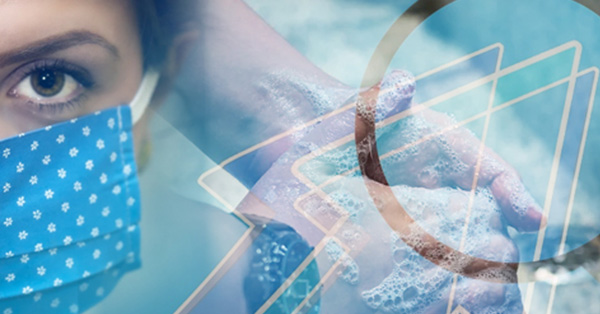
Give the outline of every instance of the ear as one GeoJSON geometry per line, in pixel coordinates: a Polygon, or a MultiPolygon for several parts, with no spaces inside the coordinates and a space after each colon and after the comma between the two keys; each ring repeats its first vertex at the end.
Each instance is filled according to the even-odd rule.
{"type": "Polygon", "coordinates": [[[184,27],[184,31],[180,32],[173,40],[169,49],[163,71],[164,75],[170,78],[175,79],[183,63],[190,52],[199,39],[200,35],[200,30],[196,23],[189,23],[184,27]]]}
{"type": "Polygon", "coordinates": [[[150,107],[156,110],[165,100],[172,88],[174,83],[178,76],[179,71],[196,42],[198,41],[200,32],[198,27],[191,25],[185,28],[185,30],[177,35],[173,40],[169,49],[164,63],[161,69],[161,77],[154,93],[150,107]]]}

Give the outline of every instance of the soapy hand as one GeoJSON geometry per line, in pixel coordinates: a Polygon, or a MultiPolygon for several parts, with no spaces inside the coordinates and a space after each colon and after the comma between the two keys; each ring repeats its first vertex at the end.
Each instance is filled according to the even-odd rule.
{"type": "MultiPolygon", "coordinates": [[[[458,275],[456,285],[453,285],[453,276],[459,272],[465,272],[462,268],[472,267],[467,261],[447,259],[445,255],[440,263],[447,263],[441,267],[429,261],[400,239],[397,233],[393,232],[388,236],[382,231],[356,259],[356,263],[362,268],[361,280],[356,287],[361,291],[361,297],[370,309],[390,313],[445,313],[450,302],[452,309],[460,305],[470,313],[518,313],[522,312],[518,286],[513,283],[509,284],[487,281],[491,278],[504,275],[493,269],[483,269],[477,279],[458,275]],[[394,261],[389,273],[384,275],[370,268],[376,267],[377,261],[390,260],[394,261]]],[[[408,228],[422,228],[439,241],[458,250],[464,237],[462,252],[475,257],[493,261],[506,262],[518,261],[518,250],[509,237],[501,222],[502,212],[488,189],[478,189],[471,200],[471,192],[447,187],[434,189],[418,188],[403,185],[393,187],[394,195],[415,221],[408,228]],[[472,207],[471,224],[463,236],[466,217],[465,213],[470,205],[472,207]]],[[[363,215],[362,226],[369,230],[385,230],[385,223],[373,216],[363,215]]],[[[416,231],[414,235],[418,242],[419,235],[416,231]]]]}
{"type": "MultiPolygon", "coordinates": [[[[412,113],[391,127],[373,134],[368,121],[376,121],[377,115],[368,116],[369,108],[367,104],[357,109],[356,150],[344,149],[332,158],[320,158],[318,167],[304,169],[303,177],[319,178],[319,182],[337,178],[320,202],[298,208],[298,199],[308,191],[306,184],[297,180],[297,163],[324,145],[323,140],[333,139],[349,125],[343,121],[334,128],[329,125],[317,125],[280,157],[254,187],[249,197],[278,213],[277,219],[293,227],[305,238],[315,238],[300,222],[302,216],[313,216],[316,211],[329,218],[340,214],[333,208],[342,207],[350,224],[361,230],[368,239],[365,247],[355,247],[351,240],[347,244],[352,250],[346,255],[345,271],[355,272],[352,276],[342,273],[339,278],[351,278],[344,287],[333,289],[322,294],[321,302],[324,312],[361,312],[376,311],[404,313],[437,313],[445,311],[453,288],[453,273],[471,275],[467,277],[459,276],[455,288],[453,304],[462,306],[472,313],[488,312],[499,313],[518,311],[521,307],[519,291],[516,285],[489,282],[499,277],[509,278],[503,282],[514,282],[517,270],[509,268],[499,273],[483,264],[456,258],[442,250],[437,256],[425,258],[415,245],[437,247],[423,232],[433,236],[434,241],[476,258],[502,263],[518,261],[518,251],[508,235],[506,222],[520,231],[532,231],[544,224],[539,207],[525,188],[516,171],[480,142],[469,130],[453,126],[455,122],[448,116],[428,109],[420,110],[415,105],[408,109],[412,113]],[[363,177],[350,175],[338,177],[340,169],[356,162],[357,152],[363,163],[363,177]],[[372,155],[378,149],[385,152],[404,147],[387,158],[381,158],[381,169],[372,155]],[[412,220],[407,220],[389,204],[399,202],[412,220]],[[408,244],[399,237],[400,230],[415,230],[408,244]],[[468,229],[464,228],[468,211],[472,213],[468,229]],[[384,190],[391,188],[393,199],[384,190]],[[476,173],[479,179],[473,184],[476,173]]],[[[379,95],[377,105],[387,110],[397,104],[409,104],[414,89],[403,72],[394,72],[375,88],[390,87],[399,89],[390,96],[379,95]]],[[[238,209],[243,213],[260,214],[255,201],[245,201],[238,209]]],[[[340,255],[330,248],[329,257],[340,255]]]]}
{"type": "MultiPolygon", "coordinates": [[[[409,106],[402,114],[406,117],[391,125],[375,132],[370,126],[371,116],[383,115],[392,110],[394,103],[407,102],[397,97],[385,97],[381,96],[389,86],[400,88],[401,84],[406,85],[406,72],[394,71],[384,79],[382,83],[363,93],[363,102],[372,100],[369,94],[380,92],[376,106],[362,105],[372,110],[360,112],[356,124],[357,150],[371,152],[378,149],[385,153],[396,149],[398,152],[380,161],[386,177],[391,185],[402,184],[419,187],[434,188],[446,186],[469,190],[475,187],[489,187],[500,206],[508,223],[520,231],[536,231],[546,223],[540,207],[527,190],[516,170],[490,149],[481,144],[480,140],[468,129],[460,126],[457,121],[445,114],[417,105],[409,106]],[[386,80],[396,81],[401,83],[386,82],[386,80]]],[[[376,165],[372,163],[366,167],[367,172],[376,165]]],[[[383,174],[374,170],[372,174],[379,177],[383,174]]],[[[399,93],[387,92],[394,95],[399,93]]],[[[382,178],[373,178],[378,181],[382,178]]]]}

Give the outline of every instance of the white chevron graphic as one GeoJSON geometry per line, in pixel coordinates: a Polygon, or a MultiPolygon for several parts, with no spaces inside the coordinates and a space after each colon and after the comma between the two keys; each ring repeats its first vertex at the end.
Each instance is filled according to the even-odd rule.
{"type": "Polygon", "coordinates": [[[460,305],[455,308],[455,310],[451,313],[454,314],[472,314],[465,309],[465,308],[460,305]]]}

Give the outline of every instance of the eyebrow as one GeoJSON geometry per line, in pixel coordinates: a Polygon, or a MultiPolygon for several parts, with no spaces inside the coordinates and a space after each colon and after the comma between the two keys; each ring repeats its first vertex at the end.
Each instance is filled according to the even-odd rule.
{"type": "Polygon", "coordinates": [[[119,52],[117,48],[103,37],[97,34],[87,31],[72,31],[57,35],[52,36],[26,45],[10,51],[0,54],[0,68],[11,64],[18,63],[37,58],[76,46],[91,44],[103,47],[116,57],[119,58],[119,52]]]}

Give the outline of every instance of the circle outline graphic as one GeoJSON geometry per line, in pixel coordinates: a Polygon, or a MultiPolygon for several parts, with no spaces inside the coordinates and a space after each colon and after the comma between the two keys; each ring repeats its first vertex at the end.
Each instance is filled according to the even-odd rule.
{"type": "MultiPolygon", "coordinates": [[[[385,176],[378,153],[375,133],[376,129],[374,115],[380,90],[379,85],[372,82],[381,82],[396,52],[412,32],[426,19],[456,0],[418,0],[401,15],[388,30],[376,48],[365,71],[361,85],[363,87],[374,86],[359,93],[355,118],[355,142],[358,160],[363,178],[369,194],[386,223],[394,230],[405,243],[427,260],[453,273],[470,278],[499,283],[519,283],[537,281],[534,276],[517,278],[516,270],[522,266],[535,269],[560,265],[562,261],[580,260],[576,263],[568,265],[571,270],[585,266],[585,259],[570,257],[591,256],[600,257],[600,234],[579,247],[566,253],[543,260],[527,262],[501,262],[478,258],[455,249],[437,240],[416,223],[396,198],[385,176]],[[423,17],[420,23],[409,24],[404,21],[418,13],[423,17]],[[362,116],[357,108],[367,108],[371,116],[362,116]]],[[[573,0],[598,15],[597,11],[585,0],[573,0]]]]}

